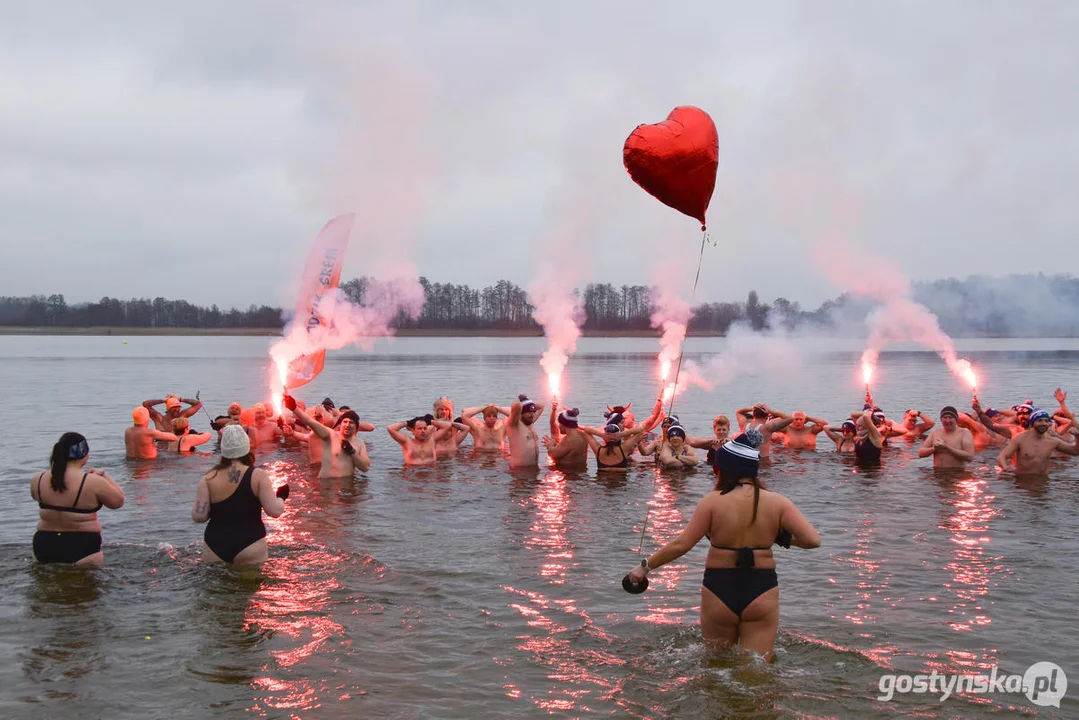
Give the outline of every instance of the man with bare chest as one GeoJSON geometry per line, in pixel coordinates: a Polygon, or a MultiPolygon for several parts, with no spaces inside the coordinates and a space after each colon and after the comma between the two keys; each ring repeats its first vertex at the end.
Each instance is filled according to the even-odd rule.
{"type": "Polygon", "coordinates": [[[1030,418],[1030,428],[1012,438],[997,458],[997,466],[1003,469],[1007,467],[1014,456],[1015,462],[1015,471],[1017,475],[1047,475],[1050,459],[1053,453],[1057,451],[1070,455],[1079,455],[1079,443],[1066,441],[1048,433],[1052,423],[1049,413],[1043,410],[1034,410],[1030,418]]]}
{"type": "Polygon", "coordinates": [[[536,419],[542,414],[543,406],[533,402],[526,395],[521,394],[515,402],[511,405],[507,425],[506,437],[509,444],[510,457],[509,462],[511,469],[524,468],[539,468],[538,457],[539,438],[533,426],[536,419]]]}
{"type": "Polygon", "coordinates": [[[434,419],[433,415],[428,414],[389,425],[386,429],[393,439],[401,445],[405,465],[412,466],[434,465],[436,460],[436,447],[439,440],[454,432],[455,428],[452,423],[434,419]],[[406,428],[411,432],[411,436],[401,432],[406,428]]]}
{"type": "Polygon", "coordinates": [[[922,446],[918,451],[918,458],[933,457],[934,469],[964,469],[974,456],[974,442],[972,433],[967,429],[958,426],[959,414],[954,406],[946,406],[941,410],[940,417],[941,425],[931,430],[922,446]]]}

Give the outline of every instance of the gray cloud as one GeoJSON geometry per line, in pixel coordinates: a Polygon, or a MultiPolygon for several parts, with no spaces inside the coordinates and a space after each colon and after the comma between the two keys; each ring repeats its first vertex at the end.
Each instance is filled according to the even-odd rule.
{"type": "Polygon", "coordinates": [[[1074,271],[1076,211],[1069,197],[1079,180],[1079,108],[1067,90],[1079,70],[1079,6],[1069,3],[771,3],[753,8],[700,1],[669,8],[642,2],[511,4],[414,2],[357,4],[324,2],[10,4],[0,7],[0,245],[0,294],[65,293],[71,301],[108,296],[163,295],[223,304],[290,303],[296,268],[315,233],[332,213],[358,208],[365,241],[354,245],[344,275],[371,273],[372,245],[396,248],[432,279],[482,285],[503,277],[528,285],[547,240],[568,226],[585,228],[570,262],[597,281],[651,283],[657,258],[696,262],[696,223],[657,203],[631,183],[621,166],[621,143],[637,123],[659,121],[677,104],[697,104],[711,113],[719,128],[722,159],[708,224],[721,246],[707,253],[699,299],[731,299],[755,287],[765,299],[781,295],[810,304],[838,291],[825,272],[840,240],[885,258],[916,279],[1011,272],[1074,271]]]}

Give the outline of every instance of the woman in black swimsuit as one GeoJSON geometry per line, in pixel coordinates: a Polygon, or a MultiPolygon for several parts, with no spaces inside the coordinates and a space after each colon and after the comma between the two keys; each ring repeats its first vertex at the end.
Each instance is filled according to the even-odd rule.
{"type": "Polygon", "coordinates": [[[597,462],[598,470],[605,471],[626,472],[630,464],[630,456],[646,431],[642,425],[629,430],[623,430],[621,426],[623,418],[620,414],[613,414],[607,413],[607,423],[602,430],[590,427],[580,427],[584,432],[603,438],[604,444],[595,448],[594,452],[597,462]]]}
{"type": "Polygon", "coordinates": [[[81,434],[69,432],[62,435],[53,448],[50,460],[50,470],[35,475],[31,482],[31,497],[39,503],[39,520],[33,540],[33,553],[36,560],[45,563],[63,563],[84,566],[99,566],[105,562],[101,548],[101,526],[96,513],[103,507],[118,509],[124,505],[124,492],[106,472],[96,468],[85,469],[89,454],[89,444],[81,434]]]}
{"type": "Polygon", "coordinates": [[[650,570],[681,557],[706,536],[710,539],[701,595],[701,629],[705,640],[721,647],[736,644],[772,659],[779,618],[779,590],[771,546],[776,543],[806,548],[820,547],[820,535],[788,498],[766,489],[758,479],[760,433],[751,429],[716,450],[715,470],[718,476],[716,487],[701,500],[687,526],[677,538],[644,560],[629,573],[630,582],[638,585],[650,570]]]}
{"type": "Polygon", "coordinates": [[[223,561],[235,565],[259,564],[267,559],[266,531],[261,516],[263,509],[271,517],[278,517],[284,513],[284,500],[289,496],[289,485],[283,485],[275,492],[270,478],[264,470],[254,468],[255,459],[251,452],[248,434],[240,425],[231,425],[224,428],[221,435],[221,461],[200,480],[192,513],[193,521],[200,523],[209,521],[204,534],[203,559],[209,562],[223,561]]]}
{"type": "Polygon", "coordinates": [[[881,456],[882,448],[886,441],[880,430],[886,422],[885,416],[882,412],[871,410],[865,410],[857,422],[860,427],[859,435],[854,442],[854,454],[858,461],[865,463],[879,463],[881,456]]]}

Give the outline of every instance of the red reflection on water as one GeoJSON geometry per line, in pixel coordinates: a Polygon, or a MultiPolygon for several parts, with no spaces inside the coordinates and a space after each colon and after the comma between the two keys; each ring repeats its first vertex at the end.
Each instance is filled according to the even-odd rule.
{"type": "MultiPolygon", "coordinates": [[[[881,571],[882,561],[877,559],[873,551],[876,533],[875,522],[868,514],[855,529],[855,547],[847,561],[852,567],[858,580],[854,586],[857,591],[854,609],[844,614],[843,618],[855,625],[875,624],[878,618],[873,614],[875,597],[883,594],[890,584],[891,574],[881,571]]],[[[845,599],[842,594],[839,599],[845,599]]]]}
{"type": "MultiPolygon", "coordinates": [[[[637,621],[660,625],[676,625],[685,623],[687,614],[695,618],[699,611],[699,604],[684,604],[687,598],[699,598],[699,593],[688,593],[680,598],[675,592],[689,570],[692,561],[684,557],[668,564],[649,575],[650,589],[642,596],[648,611],[636,616],[637,621]]],[[[651,531],[651,538],[646,538],[642,552],[645,557],[676,537],[685,528],[688,520],[677,505],[679,494],[663,476],[659,475],[652,498],[649,502],[648,525],[647,529],[651,531]]],[[[703,575],[703,562],[699,569],[703,575]]],[[[656,468],[657,475],[661,472],[656,468]]]]}
{"type": "Polygon", "coordinates": [[[565,583],[565,571],[573,556],[573,551],[566,538],[566,515],[569,505],[565,476],[559,470],[548,473],[537,493],[530,498],[537,512],[530,528],[532,534],[524,539],[524,545],[531,549],[537,549],[545,552],[546,561],[540,566],[540,575],[556,584],[565,583]]]}
{"type": "MultiPolygon", "coordinates": [[[[265,694],[255,700],[253,710],[263,716],[276,714],[273,710],[308,710],[322,706],[321,692],[331,692],[335,698],[342,689],[315,685],[311,678],[328,677],[328,673],[306,667],[308,661],[324,652],[327,657],[335,654],[329,646],[335,642],[345,643],[343,626],[333,620],[331,594],[342,588],[337,576],[343,572],[344,558],[316,548],[300,552],[294,557],[280,551],[274,552],[274,546],[311,548],[308,532],[300,530],[297,508],[286,503],[286,512],[279,518],[265,518],[271,550],[269,559],[261,569],[266,579],[250,601],[245,617],[245,629],[256,627],[268,638],[268,645],[280,643],[286,647],[268,650],[272,660],[261,668],[263,674],[253,680],[252,686],[265,694]]],[[[297,483],[294,464],[279,461],[264,466],[277,486],[285,481],[297,483]]]]}
{"type": "MultiPolygon", "coordinates": [[[[508,606],[521,615],[528,631],[517,636],[517,649],[526,653],[530,662],[546,667],[551,686],[546,690],[524,690],[507,679],[503,686],[506,696],[515,699],[526,697],[537,707],[549,712],[590,713],[592,709],[587,702],[606,698],[615,686],[596,671],[601,667],[625,664],[624,659],[600,649],[583,647],[588,644],[609,647],[614,640],[595,623],[577,598],[552,597],[542,592],[504,586],[503,590],[516,596],[508,606]]],[[[567,536],[568,529],[567,516],[571,508],[571,498],[562,472],[554,471],[548,473],[532,495],[520,501],[519,506],[534,508],[534,515],[523,543],[525,547],[541,553],[540,575],[546,579],[553,592],[566,592],[573,587],[566,585],[566,573],[575,556],[572,543],[567,536]]],[[[493,662],[509,667],[515,663],[512,659],[495,657],[493,662]]]]}
{"type": "Polygon", "coordinates": [[[992,505],[996,497],[987,491],[987,480],[967,477],[953,482],[953,492],[946,498],[956,511],[941,523],[940,528],[948,533],[955,550],[952,559],[944,568],[953,575],[953,581],[944,583],[944,587],[955,595],[958,600],[948,612],[958,617],[948,623],[953,630],[960,632],[972,631],[975,627],[990,624],[991,620],[981,603],[981,598],[988,594],[990,576],[1005,569],[998,557],[986,556],[985,549],[989,541],[988,533],[990,521],[999,513],[992,505]]]}

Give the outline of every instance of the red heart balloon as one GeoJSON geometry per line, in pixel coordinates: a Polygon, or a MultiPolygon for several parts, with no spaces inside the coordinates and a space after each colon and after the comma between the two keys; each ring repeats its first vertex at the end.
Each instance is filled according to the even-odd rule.
{"type": "Polygon", "coordinates": [[[706,213],[714,190],[718,166],[718,136],[715,124],[706,112],[694,106],[681,106],[674,109],[663,122],[649,125],[639,125],[626,140],[623,151],[624,164],[631,178],[647,192],[663,203],[701,222],[704,230],[706,213]]]}

